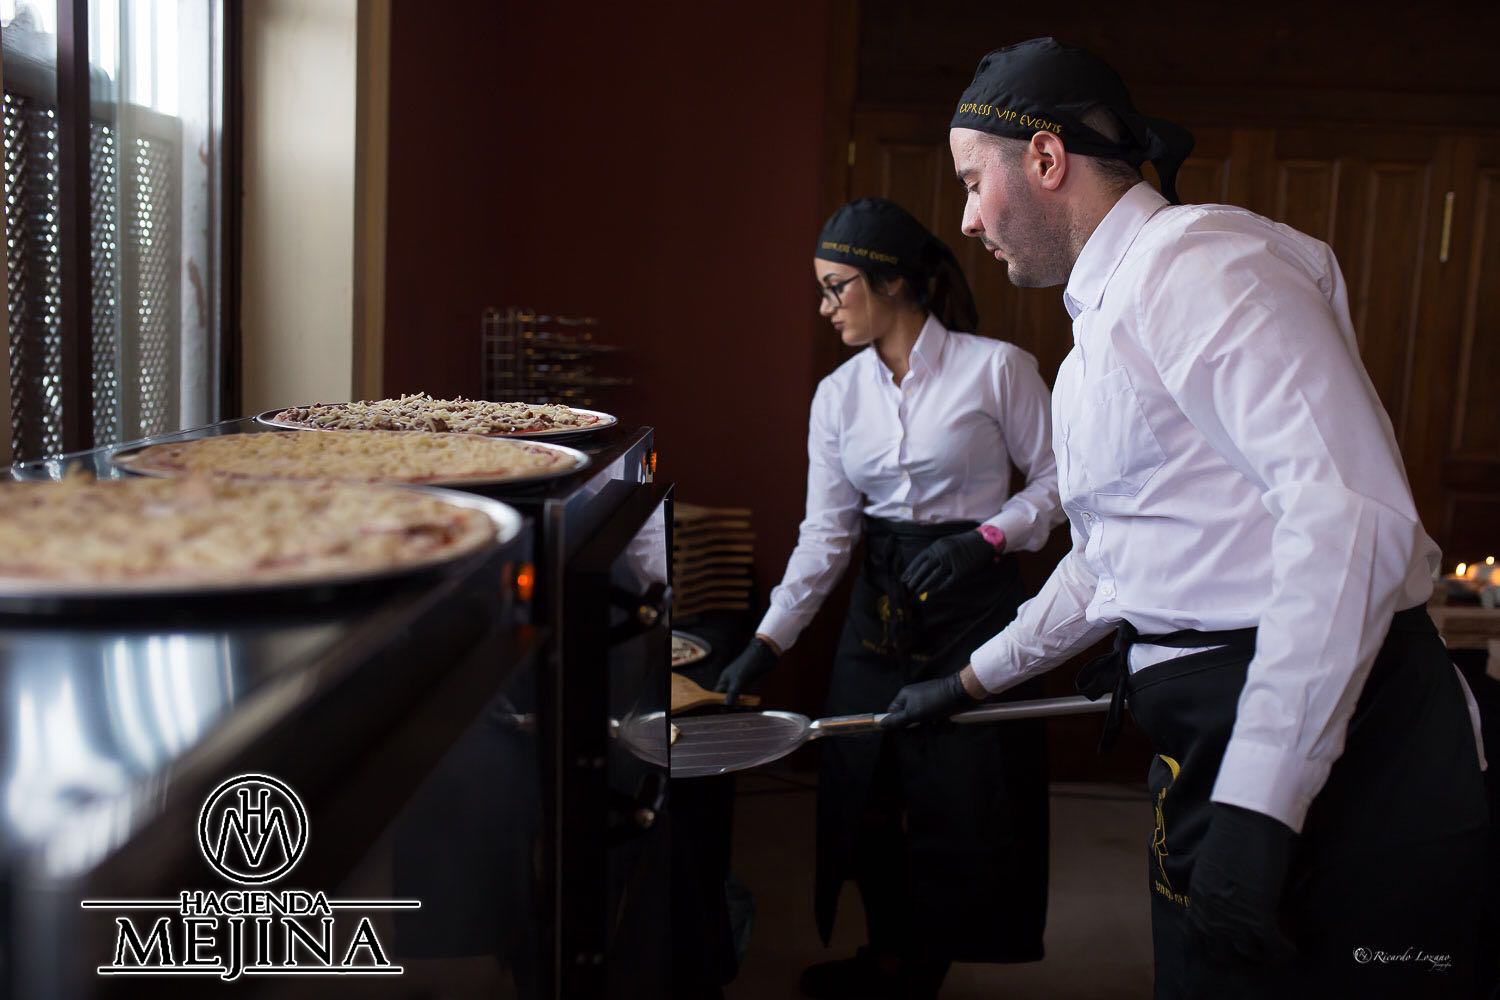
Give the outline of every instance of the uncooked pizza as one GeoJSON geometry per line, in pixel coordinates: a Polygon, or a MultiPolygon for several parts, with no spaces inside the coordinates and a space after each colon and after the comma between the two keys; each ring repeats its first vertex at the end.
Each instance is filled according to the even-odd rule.
{"type": "Polygon", "coordinates": [[[671,646],[671,666],[674,668],[692,663],[705,658],[708,654],[707,648],[702,644],[683,634],[673,632],[671,646]]]}
{"type": "Polygon", "coordinates": [[[462,434],[390,433],[375,431],[353,431],[337,434],[260,433],[227,435],[153,445],[114,457],[115,464],[143,474],[165,476],[200,474],[243,479],[333,480],[350,482],[447,483],[471,481],[497,482],[541,478],[573,470],[577,454],[554,446],[462,434]]]}
{"type": "Polygon", "coordinates": [[[273,419],[277,424],[323,430],[356,430],[448,432],[499,435],[587,429],[602,422],[599,414],[577,410],[560,404],[537,404],[465,399],[436,399],[423,392],[389,399],[317,404],[293,407],[278,412],[273,419]]]}
{"type": "Polygon", "coordinates": [[[96,480],[80,477],[57,482],[0,483],[0,580],[12,590],[18,582],[46,590],[50,586],[150,591],[203,586],[256,586],[363,575],[439,562],[479,548],[496,539],[496,524],[484,513],[423,492],[399,488],[326,483],[253,484],[197,477],[174,481],[155,479],[96,480]]]}

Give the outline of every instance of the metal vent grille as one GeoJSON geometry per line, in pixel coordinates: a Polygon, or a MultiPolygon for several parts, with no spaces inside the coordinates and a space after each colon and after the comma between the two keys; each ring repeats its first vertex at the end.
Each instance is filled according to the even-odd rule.
{"type": "Polygon", "coordinates": [[[134,330],[139,426],[131,429],[134,436],[154,435],[175,428],[179,390],[179,347],[176,336],[179,323],[178,236],[175,213],[178,200],[175,164],[177,152],[173,145],[155,138],[139,138],[134,141],[129,167],[134,197],[126,209],[128,246],[134,251],[135,296],[126,325],[134,330]]]}
{"type": "MultiPolygon", "coordinates": [[[[96,445],[175,430],[179,423],[181,383],[180,302],[180,125],[176,120],[141,109],[132,109],[130,137],[110,122],[92,121],[90,138],[91,292],[89,327],[93,358],[91,416],[96,445]]],[[[9,89],[4,94],[6,234],[7,243],[12,440],[14,461],[27,461],[63,452],[59,167],[58,122],[53,108],[9,89]]]]}
{"type": "Polygon", "coordinates": [[[91,197],[91,263],[92,281],[91,324],[93,347],[93,367],[92,380],[94,439],[96,446],[117,443],[121,440],[119,369],[119,303],[118,270],[119,245],[115,209],[118,197],[116,135],[109,126],[96,122],[91,127],[90,175],[91,197]]]}
{"type": "Polygon", "coordinates": [[[6,235],[8,285],[12,444],[16,461],[58,454],[63,450],[61,364],[62,347],[58,183],[58,132],[55,111],[7,91],[4,96],[6,235]]]}

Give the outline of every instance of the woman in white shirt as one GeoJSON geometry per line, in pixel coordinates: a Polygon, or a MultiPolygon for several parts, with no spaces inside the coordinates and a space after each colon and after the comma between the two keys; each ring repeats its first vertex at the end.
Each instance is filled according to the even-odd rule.
{"type": "MultiPolygon", "coordinates": [[[[1010,344],[972,334],[978,319],[966,279],[949,249],[899,206],[881,199],[862,199],[841,207],[828,221],[818,241],[814,264],[825,314],[848,346],[865,348],[820,383],[811,406],[807,508],[795,550],[754,639],[719,679],[731,703],[791,646],[843,573],[862,534],[866,545],[833,671],[828,714],[882,711],[902,684],[958,669],[978,645],[1013,618],[1022,595],[1012,552],[1039,549],[1061,517],[1050,437],[1049,395],[1032,356],[1010,344]],[[1025,488],[1011,494],[1012,467],[1024,474],[1025,488]]],[[[917,731],[825,741],[819,789],[816,911],[823,940],[829,940],[842,881],[854,878],[863,896],[871,943],[853,958],[814,966],[802,975],[808,996],[935,996],[950,961],[1027,961],[1041,958],[1047,887],[1047,780],[1042,727],[1023,724],[917,731]]]]}

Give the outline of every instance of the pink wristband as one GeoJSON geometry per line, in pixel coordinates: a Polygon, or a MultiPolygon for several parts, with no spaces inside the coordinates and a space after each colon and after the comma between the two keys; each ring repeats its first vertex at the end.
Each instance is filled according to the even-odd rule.
{"type": "Polygon", "coordinates": [[[991,545],[997,556],[1003,554],[1006,538],[1004,532],[994,525],[984,524],[977,529],[985,541],[991,545]]]}

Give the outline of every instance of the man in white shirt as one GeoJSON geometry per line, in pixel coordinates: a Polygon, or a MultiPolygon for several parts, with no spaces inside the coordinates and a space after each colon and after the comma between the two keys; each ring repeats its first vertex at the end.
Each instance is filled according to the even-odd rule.
{"type": "Polygon", "coordinates": [[[1053,388],[1054,453],[1075,547],[1009,627],[975,652],[960,673],[903,688],[891,705],[891,727],[940,718],[1062,662],[1115,631],[1115,652],[1085,669],[1079,685],[1093,697],[1114,693],[1107,744],[1125,702],[1158,751],[1148,782],[1158,818],[1149,856],[1158,997],[1329,995],[1470,995],[1485,825],[1475,707],[1424,610],[1439,552],[1418,520],[1389,420],[1359,359],[1341,271],[1326,244],[1246,211],[1224,206],[1175,206],[1174,173],[1192,147],[1186,131],[1136,112],[1119,77],[1092,54],[1040,38],[987,55],[955,114],[950,138],[957,173],[969,193],[962,228],[987,246],[1020,287],[1064,286],[1075,341],[1053,388]],[[1149,157],[1162,177],[1166,199],[1140,180],[1136,167],[1149,157]]]}

